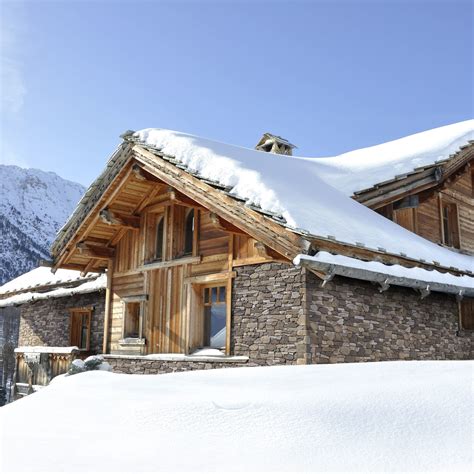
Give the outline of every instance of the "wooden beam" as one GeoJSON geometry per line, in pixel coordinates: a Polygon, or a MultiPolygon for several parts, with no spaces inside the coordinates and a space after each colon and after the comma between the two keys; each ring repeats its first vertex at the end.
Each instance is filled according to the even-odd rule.
{"type": "Polygon", "coordinates": [[[135,164],[132,167],[132,174],[135,179],[139,181],[147,181],[147,176],[146,176],[144,171],[141,169],[139,165],[135,164]]]}
{"type": "Polygon", "coordinates": [[[115,249],[94,245],[83,241],[76,244],[76,247],[81,255],[107,259],[113,257],[115,253],[115,249]]]}
{"type": "Polygon", "coordinates": [[[192,264],[197,264],[201,262],[201,256],[191,256],[189,257],[185,257],[167,261],[162,261],[145,264],[136,268],[139,272],[159,269],[163,268],[167,268],[181,265],[192,264]]]}
{"type": "Polygon", "coordinates": [[[215,282],[226,282],[230,278],[235,278],[237,272],[222,272],[214,274],[206,275],[202,275],[190,277],[186,277],[184,280],[184,283],[189,284],[203,284],[215,282]]]}
{"type": "Polygon", "coordinates": [[[108,225],[114,225],[126,228],[133,229],[139,229],[140,223],[140,217],[136,216],[128,215],[115,211],[113,211],[108,208],[105,208],[100,211],[99,215],[101,220],[108,225]]]}
{"type": "MultiPolygon", "coordinates": [[[[131,158],[130,155],[125,162],[122,169],[112,181],[109,186],[117,180],[118,182],[114,190],[104,199],[104,192],[101,197],[91,209],[81,223],[84,224],[90,219],[90,221],[83,229],[79,228],[74,234],[72,234],[60,253],[54,257],[54,263],[53,270],[60,268],[67,268],[62,265],[65,262],[75,249],[74,242],[82,241],[98,221],[99,219],[99,214],[98,210],[102,207],[106,207],[117,195],[125,187],[132,172],[130,167],[127,168],[126,164],[131,162],[131,158]],[[122,178],[118,177],[123,173],[122,178]]],[[[130,145],[120,152],[125,155],[130,149],[130,145]]]]}
{"type": "Polygon", "coordinates": [[[212,224],[216,229],[221,231],[239,235],[247,235],[247,233],[243,231],[234,225],[226,221],[220,217],[215,213],[211,212],[209,215],[209,218],[212,224]]]}
{"type": "Polygon", "coordinates": [[[103,347],[102,350],[103,354],[106,354],[108,347],[109,331],[112,309],[113,306],[112,301],[113,294],[112,289],[112,282],[114,267],[114,259],[109,259],[107,267],[107,280],[105,300],[104,323],[103,347]]]}
{"type": "Polygon", "coordinates": [[[153,174],[211,211],[217,214],[227,221],[238,224],[238,227],[251,236],[264,243],[287,258],[293,258],[300,253],[304,252],[308,247],[308,242],[300,236],[282,226],[271,219],[243,205],[235,199],[203,182],[199,179],[173,165],[155,154],[148,151],[136,144],[133,149],[135,158],[142,163],[143,168],[153,174]]]}
{"type": "Polygon", "coordinates": [[[116,245],[120,240],[128,231],[130,229],[121,227],[117,231],[114,235],[109,241],[107,245],[107,246],[112,247],[116,245]]]}
{"type": "Polygon", "coordinates": [[[266,246],[263,243],[256,241],[254,243],[254,248],[258,256],[264,258],[270,258],[270,256],[268,255],[266,246]]]}
{"type": "Polygon", "coordinates": [[[88,264],[83,268],[85,269],[81,272],[81,276],[85,276],[89,273],[96,263],[96,261],[95,259],[91,259],[88,264]]]}

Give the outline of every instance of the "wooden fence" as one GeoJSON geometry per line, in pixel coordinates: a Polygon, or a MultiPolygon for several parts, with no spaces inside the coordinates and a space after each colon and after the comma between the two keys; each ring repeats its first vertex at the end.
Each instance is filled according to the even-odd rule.
{"type": "Polygon", "coordinates": [[[13,390],[13,398],[14,400],[31,393],[49,384],[52,379],[57,376],[67,372],[72,361],[80,356],[77,348],[73,347],[56,348],[46,347],[27,347],[15,349],[16,360],[13,390]]]}

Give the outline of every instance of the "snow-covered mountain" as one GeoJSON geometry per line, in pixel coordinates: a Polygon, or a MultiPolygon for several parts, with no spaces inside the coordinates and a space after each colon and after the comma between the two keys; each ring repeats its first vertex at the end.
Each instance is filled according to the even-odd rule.
{"type": "Polygon", "coordinates": [[[36,169],[25,169],[10,165],[0,165],[0,285],[24,272],[28,271],[37,266],[39,258],[49,258],[49,248],[57,232],[72,212],[86,189],[81,185],[64,179],[52,172],[46,172],[36,169]]]}

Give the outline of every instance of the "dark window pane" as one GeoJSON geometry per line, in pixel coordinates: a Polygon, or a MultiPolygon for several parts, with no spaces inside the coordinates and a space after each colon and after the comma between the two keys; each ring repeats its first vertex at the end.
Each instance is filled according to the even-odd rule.
{"type": "Polygon", "coordinates": [[[212,303],[216,303],[217,301],[217,287],[213,287],[211,290],[211,299],[212,303]]]}
{"type": "Polygon", "coordinates": [[[156,236],[155,257],[156,260],[162,260],[163,258],[163,248],[164,226],[164,218],[161,218],[158,224],[157,223],[156,236]]]}
{"type": "Polygon", "coordinates": [[[226,287],[220,287],[219,290],[219,302],[221,302],[225,303],[226,299],[226,287]]]}
{"type": "Polygon", "coordinates": [[[185,255],[191,255],[193,251],[193,246],[194,224],[194,210],[190,210],[186,216],[185,227],[185,246],[184,251],[185,255]]]}
{"type": "Polygon", "coordinates": [[[126,313],[126,326],[125,337],[136,338],[140,337],[139,336],[140,312],[140,303],[128,303],[126,313]]]}
{"type": "Polygon", "coordinates": [[[81,326],[80,344],[79,347],[81,349],[87,349],[87,343],[88,323],[88,317],[85,313],[80,316],[82,317],[81,326]]]}
{"type": "Polygon", "coordinates": [[[221,349],[226,347],[226,304],[220,304],[205,307],[204,316],[204,346],[221,349]]]}
{"type": "Polygon", "coordinates": [[[206,304],[210,302],[209,295],[209,293],[210,289],[208,288],[204,288],[204,303],[206,304]]]}

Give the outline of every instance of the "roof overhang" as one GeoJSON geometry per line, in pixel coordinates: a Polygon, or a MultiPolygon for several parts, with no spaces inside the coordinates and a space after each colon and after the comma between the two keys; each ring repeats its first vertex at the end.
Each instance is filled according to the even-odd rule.
{"type": "Polygon", "coordinates": [[[294,260],[295,265],[304,267],[312,271],[323,280],[323,285],[337,275],[349,278],[367,281],[378,284],[381,291],[385,291],[392,285],[412,288],[419,291],[422,297],[426,296],[432,291],[455,295],[459,300],[463,297],[474,297],[474,278],[466,276],[456,276],[439,272],[435,270],[430,271],[418,268],[409,268],[396,265],[392,266],[376,262],[367,262],[338,255],[332,255],[326,252],[320,252],[314,256],[300,255],[294,260]]]}
{"type": "Polygon", "coordinates": [[[353,198],[362,204],[373,209],[379,208],[392,202],[397,201],[408,195],[414,194],[441,185],[453,176],[466,168],[474,158],[474,141],[469,141],[466,145],[462,146],[458,151],[447,158],[428,165],[417,168],[410,172],[398,175],[391,179],[377,184],[369,188],[358,191],[354,193],[353,198]]]}

